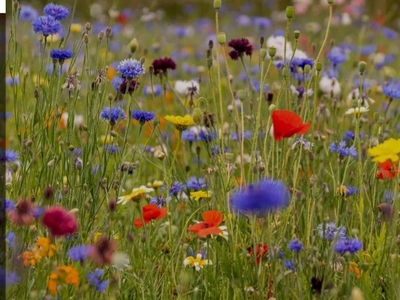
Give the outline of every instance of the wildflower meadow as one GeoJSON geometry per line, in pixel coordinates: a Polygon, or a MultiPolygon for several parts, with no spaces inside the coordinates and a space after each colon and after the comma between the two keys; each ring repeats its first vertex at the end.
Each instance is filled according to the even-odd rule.
{"type": "Polygon", "coordinates": [[[310,299],[400,300],[400,160],[400,66],[399,11],[395,6],[389,14],[394,21],[366,13],[366,0],[298,0],[283,10],[271,5],[278,1],[263,1],[267,13],[260,13],[248,0],[235,7],[225,0],[206,0],[201,10],[194,4],[182,4],[180,15],[152,7],[142,8],[93,1],[91,5],[76,0],[38,5],[12,0],[7,8],[5,74],[5,111],[0,114],[6,125],[6,137],[1,140],[0,160],[5,166],[5,194],[2,199],[5,221],[5,265],[0,270],[7,299],[310,299]]]}

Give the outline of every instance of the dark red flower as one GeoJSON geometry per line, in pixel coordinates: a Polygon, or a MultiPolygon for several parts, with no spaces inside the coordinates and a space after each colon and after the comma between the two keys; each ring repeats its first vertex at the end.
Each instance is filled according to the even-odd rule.
{"type": "MultiPolygon", "coordinates": [[[[145,224],[149,223],[152,220],[156,220],[164,218],[166,216],[168,209],[167,207],[163,208],[159,208],[157,205],[151,204],[147,204],[149,205],[145,205],[142,209],[142,214],[143,220],[145,224]]],[[[138,218],[134,221],[134,225],[138,228],[144,227],[143,226],[142,217],[138,218]]]]}
{"type": "Polygon", "coordinates": [[[290,137],[296,134],[304,134],[308,132],[311,123],[303,123],[301,117],[291,111],[285,110],[276,110],[272,112],[273,131],[274,135],[274,139],[277,141],[281,140],[281,139],[290,137]]]}
{"type": "Polygon", "coordinates": [[[228,44],[228,46],[235,49],[229,52],[229,56],[234,60],[238,60],[238,58],[243,56],[245,53],[248,57],[252,54],[253,48],[248,39],[244,38],[240,38],[242,39],[232,39],[228,44]]]}
{"type": "Polygon", "coordinates": [[[166,57],[164,58],[156,59],[152,62],[153,72],[154,75],[164,74],[167,73],[167,70],[175,70],[176,68],[176,63],[170,58],[166,57]]]}
{"type": "MultiPolygon", "coordinates": [[[[256,263],[257,264],[259,264],[264,256],[266,256],[268,252],[268,245],[266,244],[259,244],[257,247],[255,255],[256,263]]],[[[254,255],[253,246],[252,246],[248,248],[247,249],[247,250],[250,256],[252,256],[254,255]]]]}
{"type": "Polygon", "coordinates": [[[76,232],[78,228],[78,223],[75,215],[66,210],[61,207],[56,206],[47,209],[44,213],[42,222],[50,231],[53,236],[64,236],[68,234],[72,234],[76,232]]]}
{"type": "Polygon", "coordinates": [[[90,252],[90,257],[92,258],[94,263],[99,266],[102,266],[110,263],[116,250],[118,245],[115,241],[111,241],[109,238],[105,237],[100,237],[99,239],[94,246],[91,253],[90,252]]]}
{"type": "Polygon", "coordinates": [[[129,81],[129,86],[127,89],[128,81],[129,80],[124,79],[120,85],[119,87],[119,91],[121,94],[125,94],[126,93],[131,94],[137,89],[140,84],[139,82],[133,79],[129,81]]]}
{"type": "Polygon", "coordinates": [[[16,225],[22,226],[24,225],[28,225],[34,222],[35,220],[34,214],[35,210],[35,207],[33,203],[29,200],[20,199],[18,202],[15,209],[9,212],[9,218],[10,222],[16,225]]]}

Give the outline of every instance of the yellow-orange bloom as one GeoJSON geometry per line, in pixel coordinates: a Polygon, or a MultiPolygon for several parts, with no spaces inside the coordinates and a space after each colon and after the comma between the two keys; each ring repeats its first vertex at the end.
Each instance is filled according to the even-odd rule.
{"type": "Polygon", "coordinates": [[[389,160],[393,162],[398,162],[399,158],[398,154],[400,153],[400,139],[395,139],[391,138],[372,148],[368,149],[368,154],[373,157],[375,158],[371,159],[375,162],[383,163],[387,160],[389,160]]]}
{"type": "Polygon", "coordinates": [[[350,262],[349,270],[350,272],[355,274],[356,278],[359,279],[361,278],[361,273],[359,268],[358,267],[357,263],[353,262],[350,262]]]}
{"type": "Polygon", "coordinates": [[[63,283],[68,284],[74,285],[76,288],[78,287],[80,282],[79,278],[79,274],[77,270],[71,266],[57,266],[57,271],[53,272],[50,274],[48,284],[47,283],[48,288],[52,294],[57,294],[57,286],[63,284],[63,283]]]}
{"type": "Polygon", "coordinates": [[[56,250],[56,246],[53,244],[51,244],[50,239],[45,237],[39,237],[37,240],[35,250],[34,248],[34,252],[38,252],[41,257],[46,257],[44,256],[50,257],[54,256],[56,250]]]}
{"type": "Polygon", "coordinates": [[[199,190],[200,191],[195,191],[190,193],[190,197],[197,201],[198,201],[202,198],[211,198],[212,194],[211,191],[207,191],[199,190]]]}
{"type": "Polygon", "coordinates": [[[176,129],[177,129],[180,131],[186,130],[189,126],[191,126],[195,124],[193,119],[190,115],[180,116],[174,116],[169,115],[165,116],[165,118],[167,121],[175,125],[176,129]]]}

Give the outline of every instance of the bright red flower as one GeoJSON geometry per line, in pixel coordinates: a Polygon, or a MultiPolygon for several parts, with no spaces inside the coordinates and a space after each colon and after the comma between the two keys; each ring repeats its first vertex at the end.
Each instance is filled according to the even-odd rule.
{"type": "Polygon", "coordinates": [[[397,176],[398,177],[400,177],[400,171],[397,166],[398,164],[398,162],[393,162],[390,160],[386,160],[386,161],[382,163],[378,163],[378,165],[380,168],[380,169],[377,173],[377,178],[383,180],[389,180],[397,176]]]}
{"type": "MultiPolygon", "coordinates": [[[[255,252],[256,263],[259,264],[264,256],[268,253],[268,245],[266,244],[259,244],[257,247],[256,254],[255,252]]],[[[253,250],[254,246],[247,248],[247,250],[250,256],[253,256],[253,250]]]]}
{"type": "Polygon", "coordinates": [[[275,110],[272,114],[273,130],[274,138],[277,142],[283,138],[287,138],[292,136],[296,134],[304,134],[308,132],[311,123],[303,123],[301,117],[291,111],[285,110],[275,110]]]}
{"type": "Polygon", "coordinates": [[[47,209],[44,213],[42,221],[44,225],[48,228],[53,236],[64,236],[68,234],[72,234],[76,232],[78,228],[78,222],[75,215],[66,210],[61,207],[56,206],[47,209]]]}
{"type": "MultiPolygon", "coordinates": [[[[142,209],[142,214],[143,220],[145,224],[149,223],[152,220],[156,220],[164,218],[167,214],[168,208],[160,208],[157,206],[153,204],[147,204],[149,205],[145,205],[142,209]]],[[[134,225],[138,228],[144,227],[143,226],[142,218],[138,218],[134,221],[134,225]]]]}
{"type": "Polygon", "coordinates": [[[188,230],[195,233],[200,237],[204,237],[208,235],[215,234],[217,235],[222,233],[222,230],[218,227],[223,220],[223,215],[218,211],[214,210],[210,210],[210,211],[203,212],[202,217],[204,221],[193,225],[188,227],[188,230]]]}

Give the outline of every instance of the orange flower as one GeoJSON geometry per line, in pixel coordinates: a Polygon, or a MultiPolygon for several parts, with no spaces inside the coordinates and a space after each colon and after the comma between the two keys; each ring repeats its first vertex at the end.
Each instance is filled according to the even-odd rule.
{"type": "Polygon", "coordinates": [[[37,262],[38,262],[41,260],[41,256],[34,253],[35,252],[28,251],[24,251],[22,254],[23,264],[25,267],[30,265],[35,266],[37,262]]]}
{"type": "Polygon", "coordinates": [[[356,278],[356,279],[360,279],[361,277],[361,273],[359,268],[358,267],[357,263],[353,262],[350,262],[349,270],[350,272],[355,274],[356,278]]]}
{"type": "Polygon", "coordinates": [[[40,253],[38,254],[42,257],[48,256],[49,257],[55,256],[54,255],[56,250],[56,246],[53,244],[51,244],[50,239],[45,237],[40,237],[37,239],[36,246],[34,252],[40,253]]]}
{"type": "Polygon", "coordinates": [[[50,275],[49,279],[48,284],[47,283],[48,288],[52,294],[57,294],[57,286],[64,283],[73,285],[77,288],[78,287],[80,282],[79,278],[79,274],[77,270],[71,266],[58,266],[56,272],[52,272],[50,275]]]}
{"type": "Polygon", "coordinates": [[[377,178],[383,180],[387,179],[388,180],[389,180],[397,176],[398,178],[400,175],[400,171],[397,166],[398,164],[398,162],[393,162],[389,159],[381,163],[378,162],[378,167],[379,165],[380,169],[377,173],[377,178]]]}
{"type": "Polygon", "coordinates": [[[223,215],[218,211],[214,210],[210,210],[210,211],[203,212],[202,217],[204,221],[188,227],[188,230],[195,233],[200,237],[204,237],[208,235],[212,235],[213,234],[218,235],[222,233],[222,230],[218,227],[222,221],[223,219],[223,215]]]}
{"type": "Polygon", "coordinates": [[[303,123],[301,117],[291,111],[285,110],[275,110],[272,114],[273,130],[274,138],[277,142],[283,138],[287,138],[292,136],[296,134],[304,134],[308,132],[311,123],[303,123]]]}
{"type": "MultiPolygon", "coordinates": [[[[164,218],[167,214],[168,208],[160,208],[157,206],[153,204],[147,204],[149,205],[145,205],[142,209],[142,214],[143,220],[145,224],[149,223],[152,220],[156,220],[164,218]]],[[[134,225],[138,228],[144,227],[143,226],[142,218],[138,218],[134,221],[134,225]]]]}

